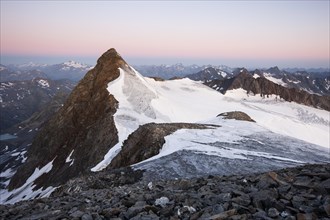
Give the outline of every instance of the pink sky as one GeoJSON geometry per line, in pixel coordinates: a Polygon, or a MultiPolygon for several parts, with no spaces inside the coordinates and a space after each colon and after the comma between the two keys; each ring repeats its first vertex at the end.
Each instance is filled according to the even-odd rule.
{"type": "Polygon", "coordinates": [[[151,58],[158,57],[169,58],[173,57],[217,60],[261,60],[292,60],[292,65],[297,66],[310,60],[322,66],[329,67],[329,1],[259,2],[228,2],[224,1],[216,2],[120,2],[90,1],[76,2],[54,1],[50,2],[32,1],[1,1],[1,56],[98,56],[111,47],[115,47],[123,56],[151,58]]]}

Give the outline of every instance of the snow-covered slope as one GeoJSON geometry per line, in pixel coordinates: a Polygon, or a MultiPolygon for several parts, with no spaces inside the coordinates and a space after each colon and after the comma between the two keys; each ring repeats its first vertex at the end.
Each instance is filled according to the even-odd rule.
{"type": "Polygon", "coordinates": [[[273,132],[302,140],[322,147],[329,148],[329,112],[294,103],[290,103],[277,99],[277,97],[263,98],[259,96],[255,96],[247,95],[246,91],[240,89],[231,91],[223,95],[200,83],[187,79],[167,81],[155,81],[154,79],[142,77],[138,72],[132,68],[128,71],[120,70],[120,77],[116,80],[108,84],[108,90],[119,102],[119,106],[115,116],[115,121],[119,136],[119,143],[109,151],[104,160],[91,170],[95,171],[100,170],[110,163],[112,158],[120,151],[122,143],[139,125],[151,122],[200,122],[213,118],[220,113],[232,111],[241,111],[247,113],[256,121],[258,125],[273,132]]]}

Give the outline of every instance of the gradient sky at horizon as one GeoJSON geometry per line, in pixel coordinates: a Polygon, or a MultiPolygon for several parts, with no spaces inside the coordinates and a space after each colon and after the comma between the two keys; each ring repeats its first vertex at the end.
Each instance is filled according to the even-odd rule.
{"type": "Polygon", "coordinates": [[[267,67],[277,65],[281,67],[329,67],[330,52],[329,1],[155,1],[5,1],[1,0],[1,32],[0,37],[1,63],[25,62],[29,61],[51,63],[73,59],[90,64],[94,64],[99,56],[108,49],[114,47],[130,64],[171,64],[181,62],[185,64],[225,64],[230,66],[267,67]]]}

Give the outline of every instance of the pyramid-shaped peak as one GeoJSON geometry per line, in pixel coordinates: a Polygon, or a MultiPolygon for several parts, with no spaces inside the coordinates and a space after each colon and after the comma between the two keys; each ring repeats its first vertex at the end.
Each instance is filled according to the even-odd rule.
{"type": "Polygon", "coordinates": [[[115,48],[112,48],[108,50],[100,57],[104,56],[108,56],[106,57],[110,56],[115,57],[119,56],[120,58],[120,55],[116,50],[115,48]]]}
{"type": "Polygon", "coordinates": [[[126,70],[130,68],[121,56],[112,48],[104,53],[98,60],[96,66],[87,72],[83,79],[82,78],[78,84],[67,99],[63,106],[48,122],[41,130],[34,140],[29,150],[29,158],[20,169],[12,178],[8,188],[12,189],[21,187],[29,178],[33,173],[36,167],[43,167],[51,160],[53,165],[53,169],[43,176],[35,186],[37,188],[49,185],[56,185],[61,184],[80,173],[87,172],[99,162],[112,146],[118,143],[118,133],[114,123],[113,115],[117,111],[118,101],[107,89],[109,83],[116,79],[120,76],[120,68],[126,70]],[[66,159],[69,155],[75,161],[71,166],[66,165],[66,159]],[[102,127],[102,132],[99,131],[102,127]]]}
{"type": "Polygon", "coordinates": [[[271,73],[274,74],[278,74],[282,71],[276,66],[270,68],[266,71],[271,73]]]}
{"type": "Polygon", "coordinates": [[[102,56],[97,60],[97,64],[102,64],[109,63],[116,64],[120,66],[124,64],[127,64],[121,56],[116,50],[117,49],[112,48],[103,53],[102,56]]]}

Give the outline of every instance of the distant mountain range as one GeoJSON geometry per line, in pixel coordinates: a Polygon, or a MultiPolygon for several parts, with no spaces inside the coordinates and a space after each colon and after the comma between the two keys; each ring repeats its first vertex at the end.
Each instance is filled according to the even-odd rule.
{"type": "Polygon", "coordinates": [[[0,89],[0,111],[1,109],[0,120],[1,126],[0,131],[2,132],[10,127],[27,119],[32,116],[32,114],[45,108],[46,104],[51,101],[56,96],[60,94],[64,94],[68,95],[76,84],[69,80],[52,80],[45,78],[35,78],[35,79],[20,81],[5,82],[1,82],[0,89]]]}
{"type": "Polygon", "coordinates": [[[172,65],[137,65],[133,66],[136,70],[140,72],[143,76],[154,77],[159,77],[165,79],[169,79],[175,77],[185,77],[186,75],[193,74],[208,68],[211,67],[223,70],[227,72],[231,72],[234,70],[233,69],[227,66],[223,65],[218,66],[206,65],[201,66],[197,65],[184,65],[180,63],[172,65]]]}
{"type": "Polygon", "coordinates": [[[94,66],[79,63],[74,61],[69,61],[63,63],[51,65],[45,64],[39,64],[31,63],[16,65],[11,64],[7,66],[1,65],[0,68],[0,74],[1,82],[8,81],[17,81],[33,79],[38,77],[47,78],[55,80],[60,79],[67,79],[75,81],[79,81],[86,73],[89,70],[94,66]]]}
{"type": "MultiPolygon", "coordinates": [[[[68,79],[78,81],[85,75],[87,71],[93,68],[94,66],[73,61],[69,61],[58,64],[51,65],[47,64],[37,64],[32,62],[23,64],[10,64],[6,66],[0,64],[0,81],[16,81],[27,80],[39,77],[45,78],[47,77],[51,79],[68,79]]],[[[180,78],[187,77],[194,80],[205,80],[227,78],[233,76],[240,68],[234,68],[224,65],[183,65],[181,62],[173,65],[134,65],[132,66],[144,76],[151,77],[158,77],[163,79],[180,78]]],[[[277,67],[266,69],[259,69],[261,72],[270,73],[276,76],[281,75],[300,75],[304,76],[311,75],[315,77],[326,77],[330,76],[330,68],[311,68],[307,69],[301,68],[285,68],[281,70],[277,67]]],[[[248,69],[251,73],[254,70],[248,69]]]]}
{"type": "Polygon", "coordinates": [[[253,71],[249,71],[244,68],[237,68],[230,72],[217,68],[209,67],[196,73],[185,76],[193,80],[202,81],[209,85],[215,86],[216,83],[219,86],[213,87],[225,94],[225,90],[223,90],[222,81],[227,80],[238,75],[243,72],[247,74],[256,79],[260,77],[265,78],[270,81],[274,83],[282,86],[288,88],[293,88],[300,89],[312,94],[326,95],[330,95],[330,73],[328,72],[314,73],[310,72],[303,71],[305,72],[300,71],[292,73],[282,70],[277,67],[273,67],[268,69],[257,69],[253,71]],[[217,79],[217,82],[210,82],[217,79]]]}

